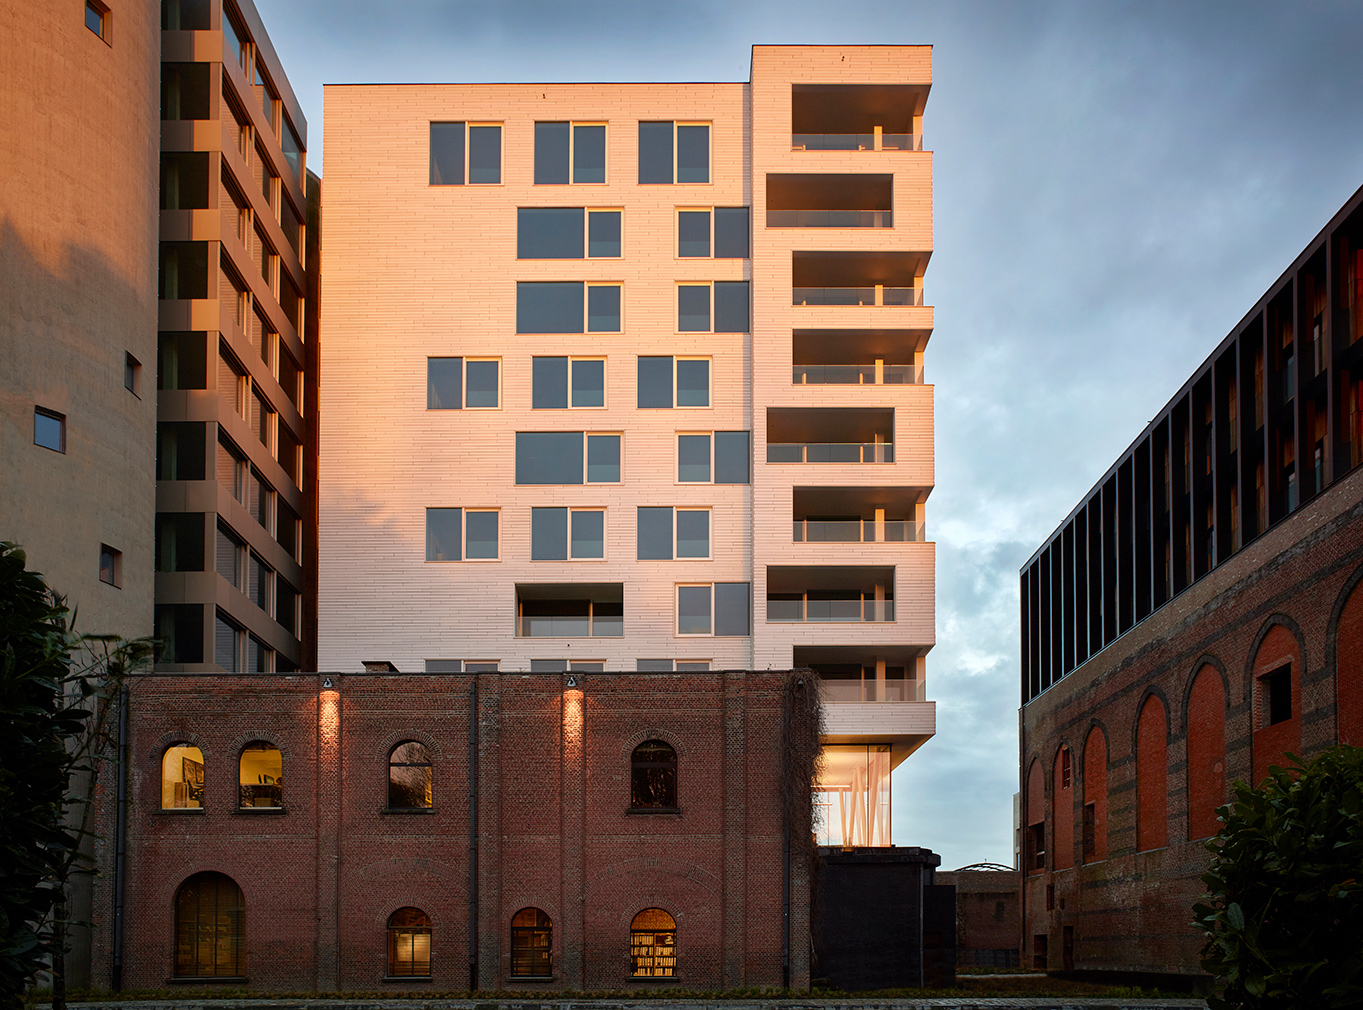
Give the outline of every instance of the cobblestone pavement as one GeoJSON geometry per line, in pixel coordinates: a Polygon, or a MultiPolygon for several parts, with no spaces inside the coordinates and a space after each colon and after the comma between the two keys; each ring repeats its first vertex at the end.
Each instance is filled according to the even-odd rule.
{"type": "Polygon", "coordinates": [[[957,997],[886,999],[757,999],[741,1001],[713,1000],[569,1000],[381,999],[199,999],[69,1003],[70,1008],[82,1010],[936,1010],[941,1007],[956,1010],[1193,1010],[1205,1010],[1205,1000],[1194,998],[1136,998],[1075,996],[1061,997],[985,997],[964,995],[957,997]]]}

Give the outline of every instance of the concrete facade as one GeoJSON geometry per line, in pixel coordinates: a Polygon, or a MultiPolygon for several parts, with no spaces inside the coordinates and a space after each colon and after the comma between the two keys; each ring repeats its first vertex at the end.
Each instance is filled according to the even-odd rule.
{"type": "Polygon", "coordinates": [[[1288,752],[1308,758],[1334,743],[1363,743],[1363,472],[1363,262],[1359,258],[1363,197],[1359,191],[1247,315],[1023,570],[1023,704],[1021,715],[1023,934],[1025,960],[1047,970],[1159,975],[1199,985],[1201,936],[1190,925],[1220,807],[1233,780],[1256,782],[1288,752]]]}

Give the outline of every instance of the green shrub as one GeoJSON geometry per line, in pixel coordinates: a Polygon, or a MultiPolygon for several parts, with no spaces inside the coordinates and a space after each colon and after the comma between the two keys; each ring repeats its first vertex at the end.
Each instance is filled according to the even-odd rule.
{"type": "Polygon", "coordinates": [[[1195,924],[1207,934],[1201,963],[1223,986],[1221,997],[1207,1001],[1217,1010],[1269,1010],[1310,1007],[1320,1010],[1363,1006],[1363,748],[1339,746],[1326,751],[1304,765],[1292,754],[1293,768],[1272,767],[1268,778],[1256,789],[1238,781],[1232,786],[1233,802],[1217,810],[1224,828],[1207,846],[1215,854],[1203,880],[1210,890],[1210,903],[1194,905],[1195,924]]]}

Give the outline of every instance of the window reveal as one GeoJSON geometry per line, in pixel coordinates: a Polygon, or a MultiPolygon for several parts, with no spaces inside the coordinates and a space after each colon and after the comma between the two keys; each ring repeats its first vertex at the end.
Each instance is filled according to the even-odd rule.
{"type": "Polygon", "coordinates": [[[404,907],[394,912],[389,918],[387,926],[388,944],[388,976],[394,978],[414,977],[427,979],[431,974],[431,920],[422,910],[412,907],[404,907]]]}
{"type": "Polygon", "coordinates": [[[675,920],[665,911],[655,908],[645,910],[636,915],[631,925],[631,976],[636,977],[672,977],[676,976],[677,952],[677,937],[675,920]]]}
{"type": "Polygon", "coordinates": [[[511,978],[547,978],[552,976],[552,919],[539,908],[525,908],[516,913],[511,922],[511,978]]]}
{"type": "Polygon", "coordinates": [[[675,750],[665,742],[657,739],[646,741],[635,748],[631,758],[631,809],[677,809],[677,760],[675,750]]]}
{"type": "Polygon", "coordinates": [[[423,744],[415,741],[407,741],[397,745],[389,755],[389,778],[387,808],[391,810],[409,810],[430,809],[432,805],[432,765],[429,752],[423,744]]]}

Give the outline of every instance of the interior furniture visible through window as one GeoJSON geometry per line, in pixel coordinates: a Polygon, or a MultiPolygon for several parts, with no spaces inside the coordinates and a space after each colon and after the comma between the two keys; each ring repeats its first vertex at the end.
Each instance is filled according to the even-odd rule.
{"type": "Polygon", "coordinates": [[[676,923],[672,916],[664,910],[651,908],[642,911],[636,915],[631,924],[631,976],[636,977],[672,977],[676,976],[677,952],[676,923]]]}
{"type": "Polygon", "coordinates": [[[185,743],[176,743],[167,748],[162,757],[162,809],[203,809],[205,763],[201,748],[185,743]]]}
{"type": "Polygon", "coordinates": [[[538,908],[525,908],[517,912],[511,921],[511,959],[510,974],[512,978],[539,979],[552,978],[552,922],[549,916],[538,908]]]}
{"type": "Polygon", "coordinates": [[[254,741],[244,746],[239,759],[239,807],[255,809],[265,808],[282,809],[282,754],[278,748],[264,741],[254,741]]]}
{"type": "Polygon", "coordinates": [[[431,920],[422,910],[409,906],[397,910],[389,917],[387,925],[388,951],[388,976],[394,978],[429,978],[431,974],[431,920]]]}

